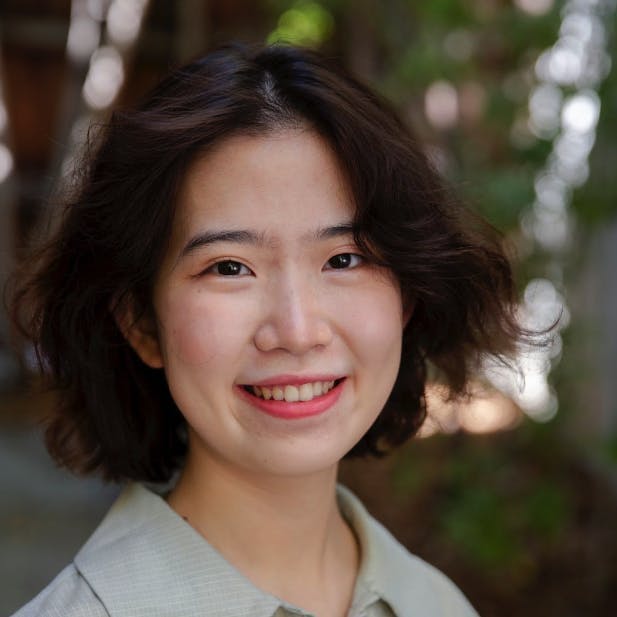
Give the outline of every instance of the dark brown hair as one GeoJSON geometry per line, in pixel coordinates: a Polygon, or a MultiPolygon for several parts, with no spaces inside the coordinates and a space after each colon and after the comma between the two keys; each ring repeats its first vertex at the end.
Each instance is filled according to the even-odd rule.
{"type": "Polygon", "coordinates": [[[356,242],[374,259],[391,270],[399,280],[405,302],[415,308],[404,333],[401,367],[393,392],[378,419],[349,455],[377,454],[403,442],[417,431],[425,417],[424,391],[429,363],[434,366],[455,395],[463,392],[471,371],[483,354],[509,355],[521,333],[512,313],[516,297],[511,270],[496,231],[449,195],[419,146],[388,103],[319,53],[289,46],[253,48],[230,44],[170,74],[135,110],[115,112],[87,150],[78,185],[66,200],[57,231],[36,254],[14,297],[13,311],[23,332],[34,342],[43,371],[60,394],[59,403],[47,423],[46,445],[57,462],[77,472],[101,472],[106,479],[165,481],[181,466],[186,449],[184,420],[169,392],[163,371],[148,368],[127,344],[114,321],[113,311],[128,299],[140,314],[151,311],[151,291],[169,241],[178,189],[191,162],[200,153],[235,133],[262,134],[294,126],[310,126],[328,141],[347,176],[357,205],[355,224],[356,242]]]}

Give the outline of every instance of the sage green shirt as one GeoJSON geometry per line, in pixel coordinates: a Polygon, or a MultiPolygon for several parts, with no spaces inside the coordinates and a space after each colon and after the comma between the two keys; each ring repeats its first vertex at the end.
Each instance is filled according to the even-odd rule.
{"type": "MultiPolygon", "coordinates": [[[[308,613],[258,589],[229,563],[157,495],[141,485],[132,484],[123,491],[103,521],[69,566],[32,601],[16,613],[15,617],[269,617],[308,616],[308,613]]],[[[361,564],[348,617],[472,617],[477,615],[456,586],[439,571],[408,552],[365,509],[356,497],[344,487],[338,487],[338,498],[341,511],[356,533],[361,549],[361,564]]]]}

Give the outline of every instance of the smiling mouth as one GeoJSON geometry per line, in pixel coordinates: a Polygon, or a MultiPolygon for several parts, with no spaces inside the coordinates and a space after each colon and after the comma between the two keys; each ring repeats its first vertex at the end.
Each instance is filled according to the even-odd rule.
{"type": "Polygon", "coordinates": [[[301,402],[308,402],[325,395],[342,382],[344,378],[331,381],[319,381],[307,383],[299,385],[284,384],[269,386],[263,386],[243,385],[242,388],[248,393],[260,399],[265,400],[285,401],[290,403],[301,402]]]}

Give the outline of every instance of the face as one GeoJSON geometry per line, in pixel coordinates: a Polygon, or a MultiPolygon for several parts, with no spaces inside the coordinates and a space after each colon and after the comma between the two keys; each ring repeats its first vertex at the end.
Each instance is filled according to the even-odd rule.
{"type": "Polygon", "coordinates": [[[397,284],[389,272],[367,262],[354,243],[350,227],[354,213],[353,201],[336,159],[322,138],[308,130],[292,130],[265,136],[233,136],[192,164],[182,189],[171,245],[155,287],[156,339],[134,335],[132,343],[148,365],[164,368],[172,395],[189,425],[189,458],[211,459],[245,473],[300,475],[330,468],[366,433],[387,400],[399,368],[403,322],[401,295],[397,284]]]}

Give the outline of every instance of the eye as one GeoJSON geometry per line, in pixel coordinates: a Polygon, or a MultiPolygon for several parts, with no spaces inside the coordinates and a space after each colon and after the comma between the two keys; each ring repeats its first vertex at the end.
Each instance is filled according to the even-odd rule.
{"type": "Polygon", "coordinates": [[[357,267],[362,263],[363,257],[357,254],[351,253],[340,253],[330,258],[326,265],[326,269],[348,269],[357,267]]]}
{"type": "Polygon", "coordinates": [[[235,277],[251,275],[252,273],[248,267],[238,261],[230,260],[224,260],[216,263],[207,269],[205,273],[210,273],[221,276],[228,277],[235,277]]]}

